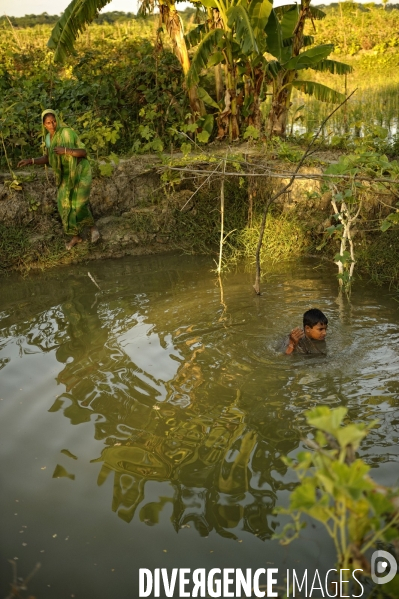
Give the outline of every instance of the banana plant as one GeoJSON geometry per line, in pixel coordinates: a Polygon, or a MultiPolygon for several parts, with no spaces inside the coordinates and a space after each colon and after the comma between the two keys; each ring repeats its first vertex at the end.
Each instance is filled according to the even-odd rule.
{"type": "MultiPolygon", "coordinates": [[[[68,56],[74,54],[74,45],[78,36],[98,15],[100,10],[112,0],[72,0],[54,27],[47,44],[50,49],[54,50],[54,62],[65,62],[68,56]]],[[[140,10],[142,14],[153,11],[157,4],[159,9],[160,21],[165,27],[171,39],[173,50],[181,65],[183,71],[186,76],[190,67],[190,60],[185,42],[182,22],[178,14],[174,0],[142,0],[140,10]]],[[[199,98],[195,85],[187,88],[187,91],[190,105],[193,115],[202,115],[206,113],[203,101],[199,98]]]]}
{"type": "Polygon", "coordinates": [[[338,103],[344,100],[344,95],[322,84],[309,80],[298,79],[298,71],[309,69],[343,75],[352,71],[351,66],[327,58],[335,48],[330,44],[323,44],[308,49],[304,49],[313,44],[313,36],[304,36],[304,28],[306,19],[322,19],[326,15],[320,10],[310,6],[310,0],[302,0],[300,5],[287,5],[273,10],[270,15],[265,30],[267,37],[267,52],[276,59],[268,64],[273,91],[272,102],[267,125],[267,132],[269,136],[285,136],[293,87],[313,96],[317,99],[325,102],[338,103]]]}
{"type": "Polygon", "coordinates": [[[226,86],[224,98],[224,106],[218,116],[218,137],[223,138],[226,132],[231,141],[237,140],[240,134],[239,119],[239,104],[237,94],[238,78],[246,71],[253,75],[253,69],[250,62],[264,62],[263,53],[266,49],[265,38],[265,27],[272,9],[271,0],[253,0],[249,3],[238,0],[201,0],[202,4],[208,9],[212,10],[214,19],[218,22],[218,27],[201,24],[186,37],[188,45],[197,46],[187,77],[188,86],[200,83],[201,70],[223,64],[225,72],[226,86]]]}

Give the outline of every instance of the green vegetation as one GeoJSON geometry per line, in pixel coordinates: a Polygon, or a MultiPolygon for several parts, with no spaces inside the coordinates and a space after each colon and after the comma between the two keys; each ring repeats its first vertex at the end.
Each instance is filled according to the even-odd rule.
{"type": "Polygon", "coordinates": [[[397,287],[399,283],[399,236],[397,231],[392,230],[382,234],[374,231],[370,233],[358,244],[357,251],[357,267],[359,272],[372,280],[375,284],[386,284],[397,287]]]}
{"type": "MultiPolygon", "coordinates": [[[[10,44],[10,30],[0,29],[1,36],[0,85],[1,92],[0,107],[1,136],[4,143],[0,151],[1,166],[7,166],[6,158],[14,164],[21,157],[37,155],[41,132],[40,113],[45,107],[56,106],[66,122],[84,134],[87,146],[92,155],[101,157],[109,154],[112,149],[119,154],[132,153],[134,142],[136,151],[140,149],[138,141],[163,140],[158,149],[178,136],[173,131],[185,114],[185,98],[182,90],[183,78],[177,61],[170,51],[158,52],[149,40],[138,37],[134,32],[139,32],[140,26],[136,21],[125,25],[123,30],[118,30],[114,25],[93,26],[98,36],[92,39],[91,32],[87,32],[85,51],[74,59],[70,66],[56,70],[52,59],[53,55],[45,46],[50,30],[44,27],[15,31],[10,44]],[[98,148],[98,130],[105,127],[109,133],[109,145],[105,148],[98,148]],[[129,33],[129,40],[125,43],[120,43],[129,33]]],[[[150,34],[153,23],[149,22],[145,24],[150,34]]]]}
{"type": "MultiPolygon", "coordinates": [[[[309,228],[309,223],[305,226],[303,222],[294,214],[288,214],[270,213],[266,222],[265,237],[261,253],[261,264],[274,264],[281,260],[285,260],[305,255],[315,249],[315,232],[309,228]]],[[[258,215],[252,227],[247,226],[239,232],[237,243],[237,253],[240,258],[243,256],[251,260],[255,254],[259,237],[260,225],[260,218],[258,215]]]]}
{"type": "MultiPolygon", "coordinates": [[[[383,487],[375,483],[369,475],[370,467],[357,454],[361,442],[378,422],[372,422],[365,424],[344,424],[348,409],[341,407],[332,410],[324,405],[307,412],[306,416],[308,425],[315,429],[314,437],[305,439],[304,443],[313,451],[300,451],[295,459],[284,458],[284,462],[294,470],[299,480],[299,484],[290,495],[289,507],[279,509],[277,513],[289,515],[294,522],[287,524],[281,534],[277,536],[283,544],[288,544],[298,537],[305,524],[301,520],[302,515],[307,515],[321,523],[334,543],[337,561],[336,569],[361,570],[362,578],[371,576],[370,565],[366,555],[368,551],[397,543],[399,538],[399,528],[398,491],[383,487]]],[[[399,593],[399,577],[395,576],[392,581],[375,588],[371,596],[396,598],[399,593]]],[[[349,583],[343,581],[341,596],[349,596],[349,583]]],[[[354,593],[359,595],[360,588],[354,593]]]]}
{"type": "MultiPolygon", "coordinates": [[[[280,216],[276,210],[268,218],[262,261],[298,255],[321,246],[344,267],[339,277],[344,284],[351,282],[354,263],[348,247],[336,255],[342,242],[340,217],[345,211],[340,195],[354,212],[359,197],[364,208],[372,195],[385,194],[385,184],[355,184],[354,176],[376,176],[377,171],[391,179],[389,210],[378,210],[370,233],[368,208],[360,211],[355,230],[366,234],[356,241],[357,272],[372,272],[372,278],[397,284],[396,251],[397,168],[391,159],[398,153],[399,139],[396,129],[399,111],[397,88],[399,76],[398,10],[346,2],[324,8],[327,16],[304,0],[300,12],[293,5],[275,10],[268,0],[257,0],[245,7],[232,1],[225,6],[209,0],[210,8],[187,9],[179,18],[172,0],[159,3],[160,15],[142,16],[154,7],[154,3],[144,3],[141,17],[114,12],[98,15],[93,7],[84,15],[74,12],[74,2],[63,18],[63,30],[52,28],[55,18],[48,15],[0,20],[0,167],[11,171],[10,187],[19,189],[14,164],[22,157],[38,155],[41,138],[40,111],[47,106],[57,108],[66,122],[77,129],[87,145],[97,177],[111,175],[121,156],[150,153],[173,154],[180,151],[192,162],[197,149],[222,138],[247,140],[254,151],[296,163],[317,127],[340,99],[356,87],[358,91],[324,126],[317,145],[349,152],[354,157],[369,154],[386,165],[381,171],[365,163],[353,173],[349,167],[338,172],[347,174],[351,180],[325,182],[337,201],[337,220],[328,227],[323,242],[320,238],[320,223],[311,226],[297,217],[280,216]],[[392,253],[382,256],[378,248],[386,239],[378,230],[383,222],[383,228],[394,227],[390,234],[392,253]],[[50,37],[55,54],[46,45],[50,37]],[[287,136],[285,142],[274,135],[287,136]],[[83,31],[75,43],[78,30],[83,31]]],[[[257,244],[262,201],[250,208],[248,180],[243,179],[239,186],[227,183],[225,231],[229,234],[224,250],[226,259],[245,255],[252,257],[257,244]]],[[[217,190],[212,200],[197,193],[194,210],[179,216],[184,231],[174,230],[172,242],[179,247],[194,247],[202,251],[218,243],[220,220],[217,190]]]]}
{"type": "Polygon", "coordinates": [[[117,141],[103,153],[108,156],[111,150],[118,154],[179,149],[187,140],[186,136],[199,135],[200,144],[226,136],[258,139],[268,132],[296,135],[306,141],[331,108],[330,102],[340,100],[347,90],[358,89],[351,101],[331,119],[323,132],[322,142],[338,148],[354,150],[366,137],[373,149],[395,155],[399,143],[394,129],[399,110],[396,90],[399,79],[398,10],[385,11],[380,7],[341,3],[339,7],[326,9],[327,17],[323,19],[319,10],[309,8],[312,20],[299,21],[297,11],[271,10],[271,3],[259,3],[249,12],[246,26],[230,29],[228,23],[238,10],[233,3],[230,12],[211,25],[207,11],[199,12],[200,25],[195,25],[195,9],[186,10],[182,15],[185,30],[189,32],[182,42],[191,51],[183,58],[176,49],[175,35],[164,21],[160,31],[156,15],[145,18],[105,12],[80,36],[72,49],[53,37],[58,52],[64,46],[62,58],[73,52],[64,64],[54,63],[54,54],[45,47],[52,31],[47,22],[55,18],[48,15],[36,16],[29,24],[20,19],[0,19],[0,118],[4,147],[0,144],[0,165],[6,166],[5,151],[12,162],[33,153],[40,134],[39,111],[46,106],[55,104],[69,124],[81,131],[81,123],[88,120],[112,128],[115,122],[122,124],[117,141]],[[195,98],[184,92],[186,74],[190,89],[196,88],[195,98]],[[303,26],[305,34],[294,39],[290,34],[303,26]],[[199,112],[191,118],[189,106],[197,106],[199,112]],[[226,99],[226,90],[236,89],[236,95],[226,99]]]}
{"type": "MultiPolygon", "coordinates": [[[[59,15],[49,15],[45,12],[40,15],[26,15],[22,17],[12,17],[0,16],[0,25],[11,23],[13,27],[23,28],[30,27],[35,27],[38,25],[50,25],[54,26],[59,19],[59,15]]],[[[123,22],[131,20],[135,18],[134,14],[130,12],[126,13],[119,11],[112,11],[99,14],[93,22],[97,24],[113,24],[117,22],[123,22]]]]}

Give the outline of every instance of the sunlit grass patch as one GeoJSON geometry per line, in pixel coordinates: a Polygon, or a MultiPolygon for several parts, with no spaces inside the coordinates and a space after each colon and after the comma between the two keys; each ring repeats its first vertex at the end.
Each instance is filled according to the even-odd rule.
{"type": "MultiPolygon", "coordinates": [[[[267,218],[263,244],[261,252],[261,263],[274,263],[280,260],[284,260],[301,257],[310,251],[313,247],[312,236],[298,217],[292,214],[281,213],[283,214],[269,214],[267,218]]],[[[236,241],[237,249],[237,255],[247,258],[254,262],[259,237],[261,217],[258,215],[252,227],[246,226],[239,234],[236,241]]]]}
{"type": "Polygon", "coordinates": [[[399,230],[390,230],[383,233],[378,233],[364,241],[357,249],[357,266],[359,271],[370,277],[372,281],[378,284],[388,284],[395,287],[399,286],[399,230]]]}

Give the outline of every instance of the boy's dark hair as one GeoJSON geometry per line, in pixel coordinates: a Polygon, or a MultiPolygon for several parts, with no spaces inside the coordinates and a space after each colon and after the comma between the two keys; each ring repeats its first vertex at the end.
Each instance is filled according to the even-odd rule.
{"type": "Polygon", "coordinates": [[[303,318],[303,327],[308,326],[312,328],[319,323],[327,325],[328,324],[328,320],[321,310],[313,308],[304,313],[303,318]]]}

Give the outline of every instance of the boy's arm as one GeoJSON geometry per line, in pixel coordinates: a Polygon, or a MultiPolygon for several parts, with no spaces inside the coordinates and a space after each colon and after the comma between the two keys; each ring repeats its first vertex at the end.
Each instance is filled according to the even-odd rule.
{"type": "Polygon", "coordinates": [[[298,327],[294,329],[293,329],[290,334],[288,340],[287,346],[285,350],[285,354],[288,355],[292,354],[295,349],[297,346],[300,340],[304,335],[304,330],[298,327]]]}

